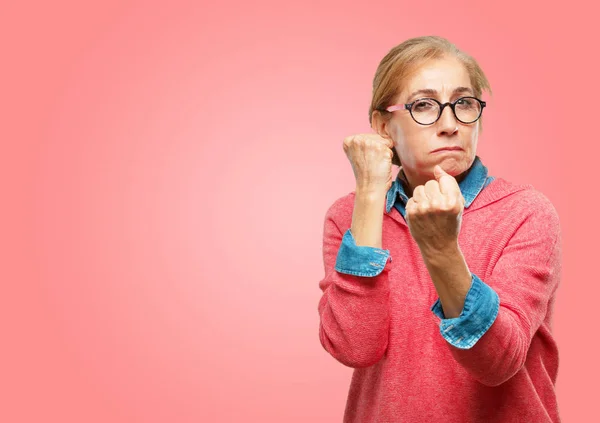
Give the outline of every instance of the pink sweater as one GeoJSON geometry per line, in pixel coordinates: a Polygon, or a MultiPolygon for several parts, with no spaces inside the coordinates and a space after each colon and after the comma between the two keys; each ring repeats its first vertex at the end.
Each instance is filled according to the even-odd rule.
{"type": "Polygon", "coordinates": [[[387,261],[383,272],[373,277],[353,276],[333,270],[343,235],[351,225],[355,192],[336,200],[325,215],[323,250],[325,274],[319,285],[323,293],[318,305],[320,317],[319,338],[325,350],[341,363],[354,369],[344,417],[344,423],[440,422],[449,423],[485,422],[520,423],[560,422],[555,390],[558,365],[558,349],[551,330],[552,310],[561,273],[561,239],[557,211],[546,197],[529,185],[515,185],[499,177],[481,191],[469,208],[464,210],[459,244],[470,270],[496,291],[500,299],[500,308],[494,323],[474,346],[468,349],[458,349],[447,342],[440,334],[439,319],[430,309],[438,296],[419,251],[401,214],[394,208],[384,216],[382,248],[389,250],[392,260],[387,261]]]}

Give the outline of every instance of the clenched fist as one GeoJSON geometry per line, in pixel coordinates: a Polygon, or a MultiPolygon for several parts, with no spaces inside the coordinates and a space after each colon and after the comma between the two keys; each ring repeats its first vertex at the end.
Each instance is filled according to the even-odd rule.
{"type": "Polygon", "coordinates": [[[434,180],[430,180],[424,185],[420,185],[414,188],[413,193],[406,206],[406,213],[407,221],[411,234],[422,251],[433,252],[444,251],[457,244],[465,201],[455,178],[445,172],[440,166],[436,165],[434,169],[434,180]]]}
{"type": "Polygon", "coordinates": [[[345,138],[343,144],[343,148],[351,164],[356,180],[357,190],[361,190],[386,193],[391,186],[393,181],[392,174],[393,141],[382,137],[377,134],[357,134],[345,138]]]}

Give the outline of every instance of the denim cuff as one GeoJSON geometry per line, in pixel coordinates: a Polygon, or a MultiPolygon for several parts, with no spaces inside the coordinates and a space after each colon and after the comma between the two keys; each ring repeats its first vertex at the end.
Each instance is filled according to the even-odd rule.
{"type": "Polygon", "coordinates": [[[349,228],[344,235],[338,253],[335,266],[335,270],[342,273],[358,276],[365,276],[370,277],[377,276],[385,270],[389,270],[389,266],[386,266],[387,261],[392,261],[389,250],[386,250],[368,246],[357,246],[349,228]]]}
{"type": "Polygon", "coordinates": [[[441,319],[440,326],[440,332],[444,339],[452,345],[460,349],[469,349],[476,343],[491,326],[497,316],[499,309],[499,296],[490,286],[486,284],[475,274],[471,274],[471,286],[466,296],[463,309],[461,313],[458,317],[445,319],[439,298],[436,301],[431,308],[432,312],[441,319]]]}

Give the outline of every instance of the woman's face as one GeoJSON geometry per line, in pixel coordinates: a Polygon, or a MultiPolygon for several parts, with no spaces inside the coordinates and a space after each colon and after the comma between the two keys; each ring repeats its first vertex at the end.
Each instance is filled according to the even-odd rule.
{"type": "MultiPolygon", "coordinates": [[[[425,126],[414,121],[408,110],[395,110],[389,120],[376,119],[376,129],[380,135],[393,140],[404,172],[412,189],[434,178],[433,169],[438,164],[448,173],[460,181],[464,175],[460,175],[471,167],[475,157],[480,123],[464,124],[456,119],[450,107],[446,106],[438,121],[433,124],[425,126]],[[434,150],[446,147],[458,147],[460,150],[434,152],[434,150]]],[[[395,99],[394,104],[410,103],[417,99],[427,97],[436,99],[442,103],[451,102],[462,96],[475,96],[466,68],[457,59],[449,57],[427,62],[407,80],[402,91],[395,99]]]]}

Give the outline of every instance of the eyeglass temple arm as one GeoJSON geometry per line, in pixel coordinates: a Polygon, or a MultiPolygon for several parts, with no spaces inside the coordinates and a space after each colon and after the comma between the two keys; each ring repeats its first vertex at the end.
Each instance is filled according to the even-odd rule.
{"type": "Polygon", "coordinates": [[[396,104],[398,105],[394,105],[390,106],[387,108],[385,109],[389,112],[391,112],[399,110],[406,109],[406,105],[404,104],[396,104]]]}

